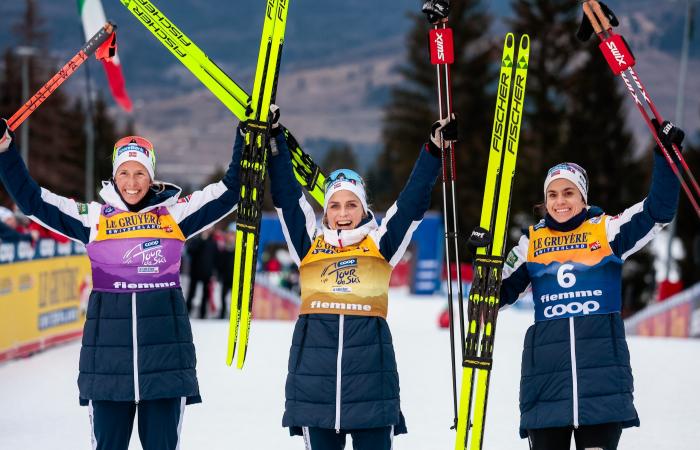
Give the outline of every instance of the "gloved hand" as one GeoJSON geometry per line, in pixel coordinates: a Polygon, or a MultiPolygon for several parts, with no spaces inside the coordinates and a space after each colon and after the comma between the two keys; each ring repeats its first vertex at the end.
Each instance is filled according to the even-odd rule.
{"type": "Polygon", "coordinates": [[[271,132],[270,132],[272,139],[270,139],[268,147],[270,152],[273,157],[279,154],[276,137],[278,136],[282,129],[279,122],[281,113],[279,107],[275,104],[270,104],[270,111],[269,120],[271,128],[271,132]]]}
{"type": "Polygon", "coordinates": [[[430,138],[428,145],[428,150],[433,156],[440,157],[442,148],[445,147],[458,140],[458,121],[453,113],[449,118],[444,118],[433,123],[431,127],[430,138]]]}
{"type": "MultiPolygon", "coordinates": [[[[672,146],[674,143],[678,148],[680,152],[683,149],[682,144],[686,133],[681,129],[677,127],[671,122],[666,120],[661,125],[655,117],[651,121],[661,142],[668,152],[673,158],[674,152],[672,146]]],[[[661,154],[661,150],[658,145],[655,144],[654,151],[661,154]]]]}
{"type": "Polygon", "coordinates": [[[13,138],[13,136],[7,125],[7,121],[4,119],[0,119],[0,153],[1,153],[7,150],[13,138]]]}
{"type": "Polygon", "coordinates": [[[281,130],[279,121],[281,113],[279,107],[275,104],[270,104],[270,112],[269,121],[271,125],[271,136],[274,137],[278,135],[281,130]]]}
{"type": "Polygon", "coordinates": [[[474,256],[476,256],[478,247],[485,247],[489,246],[492,242],[492,236],[489,231],[477,225],[472,231],[467,241],[467,250],[474,256]]]}
{"type": "Polygon", "coordinates": [[[422,7],[422,12],[426,14],[427,18],[430,23],[436,23],[445,18],[449,15],[450,5],[448,0],[426,0],[422,7]]]}
{"type": "MultiPolygon", "coordinates": [[[[576,35],[579,40],[584,42],[588,40],[593,33],[593,27],[585,13],[579,28],[576,35]]],[[[611,9],[603,2],[600,1],[598,2],[601,7],[601,9],[609,21],[611,26],[615,27],[619,25],[619,21],[611,9]]]]}

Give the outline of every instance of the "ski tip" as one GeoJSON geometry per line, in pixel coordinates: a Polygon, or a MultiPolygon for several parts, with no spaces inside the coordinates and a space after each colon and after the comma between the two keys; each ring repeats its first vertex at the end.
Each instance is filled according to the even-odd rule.
{"type": "Polygon", "coordinates": [[[506,34],[506,36],[504,46],[508,48],[510,48],[514,47],[515,37],[513,33],[510,32],[506,34]]]}
{"type": "Polygon", "coordinates": [[[530,44],[530,38],[528,34],[523,34],[525,35],[521,36],[520,43],[519,48],[520,46],[520,50],[529,50],[530,44]]]}

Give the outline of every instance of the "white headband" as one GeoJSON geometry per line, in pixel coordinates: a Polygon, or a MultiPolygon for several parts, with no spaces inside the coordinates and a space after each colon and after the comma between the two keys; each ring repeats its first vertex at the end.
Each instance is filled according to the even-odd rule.
{"type": "Polygon", "coordinates": [[[578,189],[583,197],[585,203],[587,204],[588,182],[587,175],[584,169],[576,164],[572,163],[561,163],[549,169],[544,184],[545,199],[547,194],[547,189],[550,183],[558,179],[565,179],[573,183],[578,189]]]}
{"type": "Polygon", "coordinates": [[[329,200],[337,191],[346,190],[351,192],[357,196],[362,204],[363,210],[366,214],[368,207],[366,199],[366,194],[364,189],[361,185],[345,180],[340,180],[335,182],[326,189],[324,200],[324,214],[326,213],[329,200]]]}

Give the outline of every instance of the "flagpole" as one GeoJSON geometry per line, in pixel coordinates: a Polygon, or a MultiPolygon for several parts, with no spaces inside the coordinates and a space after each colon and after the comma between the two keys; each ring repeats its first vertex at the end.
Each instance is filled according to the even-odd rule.
{"type": "MultiPolygon", "coordinates": [[[[36,54],[37,50],[33,47],[27,46],[21,46],[16,48],[15,52],[21,59],[21,76],[22,84],[21,89],[22,101],[26,101],[30,97],[29,90],[29,59],[36,54]]],[[[24,125],[20,131],[21,155],[26,166],[29,167],[29,151],[30,147],[29,138],[29,121],[28,119],[24,121],[24,125]]]]}
{"type": "MultiPolygon", "coordinates": [[[[687,74],[688,58],[694,10],[693,9],[693,3],[698,0],[686,0],[686,11],[682,45],[676,105],[675,118],[675,124],[679,127],[683,127],[685,100],[685,86],[687,74]]],[[[672,262],[672,244],[676,234],[677,222],[675,217],[668,227],[668,241],[666,251],[666,257],[665,278],[668,283],[671,272],[672,262]]]]}
{"type": "Polygon", "coordinates": [[[85,112],[85,122],[84,129],[86,138],[85,159],[85,201],[90,202],[94,200],[94,153],[95,155],[94,145],[95,139],[93,113],[93,96],[89,66],[91,66],[89,61],[85,65],[86,87],[86,96],[87,96],[85,112]]]}

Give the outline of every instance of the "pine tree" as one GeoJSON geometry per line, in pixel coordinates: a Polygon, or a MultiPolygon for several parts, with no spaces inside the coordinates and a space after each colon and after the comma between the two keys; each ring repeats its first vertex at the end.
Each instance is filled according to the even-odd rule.
{"type": "MultiPolygon", "coordinates": [[[[650,172],[650,161],[636,157],[631,133],[626,124],[626,113],[625,106],[629,100],[618,79],[612,73],[596,45],[588,43],[584,62],[576,68],[570,79],[570,86],[567,94],[569,107],[566,113],[568,119],[563,123],[566,127],[564,138],[565,159],[577,163],[586,169],[589,177],[589,203],[599,205],[606,211],[612,214],[617,214],[633,204],[642,200],[648,191],[648,184],[650,172]]],[[[559,161],[549,159],[550,166],[559,161]]]]}
{"type": "MultiPolygon", "coordinates": [[[[454,33],[455,61],[451,68],[454,111],[458,118],[460,140],[455,147],[458,220],[462,233],[478,223],[483,192],[494,99],[496,45],[486,37],[491,19],[484,9],[488,3],[480,0],[468,0],[453,3],[448,22],[454,33]]],[[[435,66],[431,65],[428,48],[428,36],[431,26],[422,14],[414,14],[414,25],[407,38],[408,60],[400,70],[406,82],[392,91],[390,101],[385,110],[382,138],[384,149],[379,157],[376,169],[371,173],[368,181],[378,209],[386,208],[395,200],[409,175],[420,148],[428,139],[431,124],[440,117],[438,113],[435,66]]],[[[440,189],[434,190],[433,205],[442,205],[440,189]]]]}
{"type": "MultiPolygon", "coordinates": [[[[589,43],[577,42],[575,35],[582,14],[580,4],[564,0],[515,0],[513,4],[516,18],[513,23],[517,31],[530,32],[532,43],[525,108],[527,112],[524,121],[514,193],[513,213],[524,226],[533,222],[529,205],[544,201],[543,182],[548,168],[559,162],[568,161],[577,163],[586,169],[589,176],[589,204],[598,205],[611,214],[616,214],[642,200],[648,191],[651,163],[649,154],[642,158],[636,156],[632,137],[626,124],[627,118],[625,107],[626,95],[619,80],[613,75],[599,51],[594,36],[589,43]]],[[[653,287],[653,269],[650,254],[644,250],[636,255],[633,263],[626,265],[623,286],[623,296],[626,312],[638,309],[651,298],[653,287]]]]}
{"type": "Polygon", "coordinates": [[[354,151],[350,145],[346,143],[338,144],[331,145],[325,155],[321,165],[328,174],[337,169],[344,168],[352,168],[357,167],[357,162],[354,151]]]}
{"type": "MultiPolygon", "coordinates": [[[[67,196],[80,198],[84,190],[83,158],[79,156],[81,136],[81,131],[74,125],[83,123],[83,115],[79,108],[72,107],[64,91],[58,89],[31,115],[29,129],[29,138],[30,146],[28,164],[32,175],[40,185],[67,196]]],[[[42,27],[44,23],[37,4],[34,0],[26,0],[27,8],[19,22],[13,26],[19,45],[35,48],[37,54],[26,57],[29,70],[29,91],[31,96],[56,72],[56,61],[46,57],[48,53],[46,42],[48,35],[42,27]]],[[[4,76],[0,83],[0,108],[4,117],[8,117],[16,111],[26,99],[21,98],[22,89],[20,76],[22,63],[19,57],[8,49],[5,54],[6,67],[4,76]]],[[[27,145],[22,142],[18,131],[17,137],[19,146],[27,145]]]]}
{"type": "MultiPolygon", "coordinates": [[[[30,147],[29,154],[30,173],[40,185],[61,195],[83,200],[85,193],[85,110],[81,102],[70,98],[63,86],[52,94],[30,117],[29,134],[30,147]]],[[[49,52],[46,46],[49,35],[43,28],[44,21],[35,0],[26,0],[27,7],[21,19],[12,28],[20,45],[36,48],[37,54],[26,58],[29,69],[29,91],[31,95],[53,76],[60,64],[65,63],[46,56],[49,52]]],[[[92,113],[96,138],[96,183],[111,176],[111,150],[117,138],[117,126],[109,114],[104,100],[99,94],[92,113]]],[[[22,99],[21,59],[11,47],[3,53],[4,72],[0,74],[0,116],[9,118],[27,99],[22,99]]],[[[0,185],[0,204],[9,204],[10,199],[0,185]]],[[[22,146],[20,129],[17,134],[18,145],[22,146]]]]}
{"type": "Polygon", "coordinates": [[[567,0],[515,0],[512,4],[515,19],[511,23],[513,31],[517,34],[528,33],[531,39],[530,59],[523,117],[511,211],[512,223],[525,226],[532,222],[532,205],[541,203],[544,197],[542,184],[548,168],[557,162],[566,161],[574,156],[567,150],[567,104],[570,100],[568,94],[573,61],[581,54],[581,45],[574,37],[578,24],[577,14],[580,9],[578,3],[567,0]]]}
{"type": "MultiPolygon", "coordinates": [[[[700,229],[698,216],[688,200],[685,193],[681,191],[677,216],[677,223],[676,234],[681,240],[687,256],[680,262],[681,272],[681,277],[685,286],[689,287],[694,284],[700,282],[700,229]]],[[[688,141],[685,145],[683,153],[684,158],[696,177],[700,176],[700,142],[693,145],[688,141]]],[[[689,135],[686,140],[690,141],[689,135]]]]}

